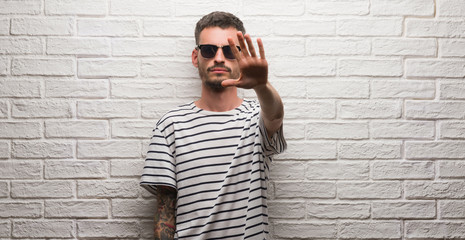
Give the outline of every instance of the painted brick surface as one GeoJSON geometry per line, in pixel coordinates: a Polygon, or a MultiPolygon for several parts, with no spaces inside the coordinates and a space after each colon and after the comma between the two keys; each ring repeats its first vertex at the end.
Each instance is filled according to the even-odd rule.
{"type": "MultiPolygon", "coordinates": [[[[465,5],[463,0],[258,0],[181,1],[111,0],[0,0],[0,239],[105,239],[153,239],[153,215],[157,205],[154,197],[138,185],[152,129],[160,117],[171,108],[199,98],[201,88],[197,70],[192,65],[190,57],[195,42],[193,38],[195,23],[202,15],[215,10],[229,11],[241,17],[251,38],[262,37],[269,66],[269,79],[282,96],[285,107],[284,133],[288,141],[288,150],[275,158],[271,166],[269,188],[270,239],[280,240],[303,239],[463,239],[465,235],[465,83],[465,5]]],[[[239,96],[249,98],[256,96],[253,90],[240,90],[239,96]]]]}

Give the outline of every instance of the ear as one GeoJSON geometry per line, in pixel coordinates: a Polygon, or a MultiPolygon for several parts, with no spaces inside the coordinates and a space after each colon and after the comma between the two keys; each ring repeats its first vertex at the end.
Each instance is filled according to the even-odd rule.
{"type": "Polygon", "coordinates": [[[194,67],[198,68],[198,53],[199,53],[197,49],[195,49],[192,51],[191,60],[192,58],[192,63],[194,66],[194,67]]]}

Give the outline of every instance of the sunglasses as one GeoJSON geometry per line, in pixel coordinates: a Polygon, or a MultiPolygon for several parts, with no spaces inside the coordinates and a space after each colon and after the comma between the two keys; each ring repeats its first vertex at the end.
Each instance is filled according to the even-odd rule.
{"type": "MultiPolygon", "coordinates": [[[[223,46],[219,46],[208,44],[204,44],[206,45],[198,45],[196,48],[200,50],[202,57],[207,58],[212,58],[216,55],[218,48],[221,48],[224,56],[228,59],[235,59],[235,57],[230,46],[229,45],[223,46]]],[[[242,49],[238,46],[235,46],[237,47],[240,52],[241,50],[242,49]]]]}

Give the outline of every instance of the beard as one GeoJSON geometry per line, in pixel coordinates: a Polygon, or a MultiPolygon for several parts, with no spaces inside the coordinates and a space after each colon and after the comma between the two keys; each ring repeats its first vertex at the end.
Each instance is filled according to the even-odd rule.
{"type": "Polygon", "coordinates": [[[214,91],[219,92],[223,91],[226,88],[222,86],[222,82],[225,80],[230,79],[234,79],[238,78],[240,74],[239,73],[234,71],[230,68],[226,66],[223,64],[215,64],[214,66],[206,68],[203,69],[199,68],[199,76],[202,81],[203,84],[208,88],[214,91]],[[213,75],[210,73],[213,68],[222,68],[226,69],[228,73],[226,74],[215,74],[213,75]]]}

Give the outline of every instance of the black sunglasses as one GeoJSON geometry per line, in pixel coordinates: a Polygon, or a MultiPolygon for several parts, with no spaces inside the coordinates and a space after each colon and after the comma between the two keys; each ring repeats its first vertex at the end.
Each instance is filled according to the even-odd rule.
{"type": "MultiPolygon", "coordinates": [[[[207,58],[212,58],[216,55],[218,48],[222,48],[223,54],[227,59],[235,59],[235,57],[230,46],[229,45],[223,46],[219,46],[208,44],[204,44],[206,45],[198,45],[197,48],[198,49],[200,50],[202,57],[207,58]]],[[[241,50],[242,49],[238,46],[235,46],[237,47],[240,52],[241,50]]]]}

